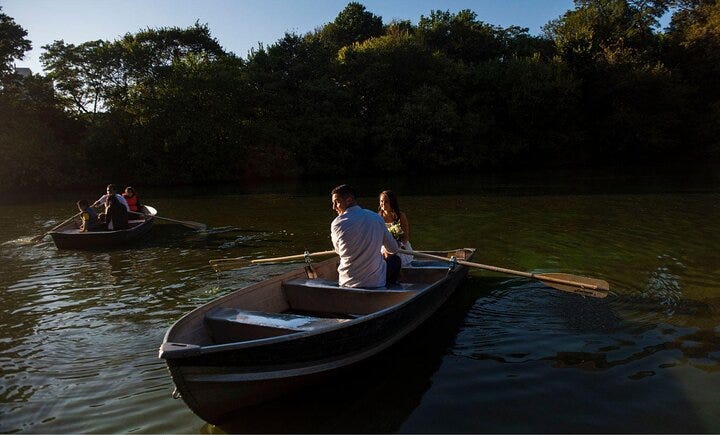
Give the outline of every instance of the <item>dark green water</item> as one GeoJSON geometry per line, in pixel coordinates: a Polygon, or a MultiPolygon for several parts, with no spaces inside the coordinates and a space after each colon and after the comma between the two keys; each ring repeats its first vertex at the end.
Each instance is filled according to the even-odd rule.
{"type": "Polygon", "coordinates": [[[362,206],[376,208],[375,193],[388,187],[397,190],[410,222],[414,249],[478,248],[477,262],[533,272],[559,271],[606,279],[615,294],[601,301],[560,292],[520,278],[475,271],[447,306],[417,333],[347,376],[269,405],[238,414],[236,420],[222,428],[207,425],[170,394],[174,388],[157,351],[165,330],[185,312],[223,293],[285,271],[297,265],[258,266],[217,274],[208,267],[208,259],[234,256],[268,257],[331,249],[328,231],[332,216],[328,192],[336,183],[257,186],[243,189],[145,190],[140,196],[163,216],[206,223],[210,230],[200,234],[177,225],[157,222],[152,238],[131,249],[97,252],[58,251],[49,239],[35,246],[27,241],[75,213],[73,202],[83,195],[93,200],[103,189],[0,206],[0,380],[0,432],[374,432],[720,432],[720,183],[714,178],[698,183],[679,177],[657,185],[654,179],[600,180],[588,179],[556,182],[519,180],[470,180],[465,183],[442,180],[360,181],[362,206]]]}

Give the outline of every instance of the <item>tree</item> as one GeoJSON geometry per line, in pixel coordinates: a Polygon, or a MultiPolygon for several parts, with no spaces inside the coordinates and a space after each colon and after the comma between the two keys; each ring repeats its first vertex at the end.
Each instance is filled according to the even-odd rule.
{"type": "Polygon", "coordinates": [[[59,40],[43,47],[46,51],[40,56],[49,78],[53,80],[66,108],[72,113],[81,114],[93,114],[105,109],[105,103],[112,91],[114,84],[111,78],[117,70],[117,59],[106,55],[110,43],[101,40],[86,42],[79,45],[66,44],[63,40],[59,40]]]}
{"type": "Polygon", "coordinates": [[[0,191],[18,191],[24,189],[32,189],[54,187],[63,187],[82,180],[79,176],[82,165],[81,140],[83,132],[83,127],[67,117],[58,101],[50,80],[40,75],[21,77],[17,75],[8,75],[0,78],[0,191]]]}
{"type": "MultiPolygon", "coordinates": [[[[669,60],[673,66],[680,68],[696,83],[718,84],[717,78],[720,74],[720,3],[716,0],[685,0],[673,16],[668,31],[668,35],[672,48],[672,56],[669,60]]],[[[719,91],[720,87],[715,86],[714,92],[719,91]]]]}
{"type": "Polygon", "coordinates": [[[130,92],[139,92],[144,87],[151,87],[155,81],[160,80],[165,72],[170,69],[174,61],[190,54],[213,60],[226,55],[217,41],[211,37],[207,25],[196,24],[188,29],[176,28],[149,29],[133,34],[127,34],[122,38],[113,42],[99,40],[87,42],[79,45],[67,44],[61,40],[43,47],[46,51],[41,58],[49,77],[53,79],[69,110],[79,114],[91,114],[123,106],[130,92]]]}
{"type": "Polygon", "coordinates": [[[658,26],[658,19],[667,9],[668,5],[663,1],[595,0],[575,0],[576,8],[565,13],[562,17],[547,24],[544,28],[546,35],[554,40],[561,56],[576,67],[582,69],[599,61],[612,60],[619,55],[625,58],[632,57],[646,62],[655,60],[658,56],[659,40],[653,30],[658,26]]]}
{"type": "Polygon", "coordinates": [[[320,32],[320,36],[321,40],[333,47],[336,50],[344,46],[362,42],[370,38],[382,35],[383,31],[383,27],[382,18],[371,13],[366,10],[365,6],[356,2],[350,2],[338,15],[334,21],[325,25],[320,32]]]}
{"type": "Polygon", "coordinates": [[[32,48],[31,41],[25,38],[27,35],[27,31],[15,23],[14,19],[2,12],[2,6],[0,6],[0,76],[14,72],[13,60],[24,58],[24,53],[28,51],[32,48]]]}
{"type": "MultiPolygon", "coordinates": [[[[666,61],[671,69],[682,77],[684,81],[693,91],[681,106],[691,108],[695,116],[688,118],[688,125],[693,126],[687,130],[692,133],[692,142],[701,143],[716,160],[720,160],[720,79],[720,6],[718,0],[681,0],[672,18],[668,33],[668,52],[666,61]]],[[[694,155],[704,154],[701,150],[694,155]]]]}

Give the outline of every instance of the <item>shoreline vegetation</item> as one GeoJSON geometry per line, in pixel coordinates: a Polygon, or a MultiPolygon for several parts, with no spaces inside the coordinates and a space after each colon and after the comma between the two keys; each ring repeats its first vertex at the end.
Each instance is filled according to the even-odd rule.
{"type": "Polygon", "coordinates": [[[0,12],[0,193],[68,189],[120,180],[125,184],[165,186],[242,182],[246,180],[432,174],[502,174],[527,170],[580,171],[613,167],[632,172],[638,167],[701,168],[720,164],[720,4],[717,0],[575,0],[575,7],[548,23],[539,37],[515,26],[505,28],[482,22],[474,11],[431,11],[417,22],[399,21],[386,22],[359,3],[351,2],[331,21],[304,35],[289,33],[273,44],[257,46],[245,59],[224,50],[206,25],[198,23],[188,28],[151,28],[111,41],[90,41],[76,45],[58,41],[43,47],[42,61],[47,75],[20,76],[12,63],[32,47],[23,24],[0,12]],[[658,19],[669,11],[673,14],[668,28],[659,29],[658,19]]]}

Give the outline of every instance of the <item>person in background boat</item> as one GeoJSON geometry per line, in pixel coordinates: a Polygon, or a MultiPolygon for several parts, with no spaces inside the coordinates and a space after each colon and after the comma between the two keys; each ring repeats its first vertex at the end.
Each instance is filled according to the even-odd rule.
{"type": "Polygon", "coordinates": [[[121,195],[117,193],[114,184],[109,184],[106,189],[106,194],[102,196],[90,206],[93,207],[97,207],[106,204],[107,198],[111,195],[115,196],[120,202],[122,204],[125,206],[127,211],[131,210],[130,209],[125,198],[121,195]]]}
{"type": "MultiPolygon", "coordinates": [[[[400,210],[398,199],[394,192],[390,190],[384,190],[379,195],[379,204],[378,213],[383,219],[390,232],[398,243],[400,248],[406,250],[413,250],[409,240],[409,222],[405,213],[400,210]]],[[[413,259],[413,255],[398,253],[402,266],[409,266],[413,259]]],[[[384,250],[382,255],[386,256],[387,254],[384,250]]]]}
{"type": "Polygon", "coordinates": [[[133,187],[127,186],[122,196],[125,199],[128,206],[128,211],[131,212],[130,217],[135,219],[138,215],[132,213],[138,213],[142,214],[141,209],[141,205],[133,187]]]}
{"type": "Polygon", "coordinates": [[[111,231],[129,229],[128,218],[128,212],[126,208],[115,195],[109,195],[106,200],[105,205],[105,212],[100,215],[100,219],[104,221],[106,229],[111,231]]]}
{"type": "Polygon", "coordinates": [[[80,214],[81,220],[82,218],[82,223],[80,227],[80,231],[83,232],[91,231],[97,228],[100,224],[97,213],[90,207],[88,201],[83,199],[78,201],[77,204],[78,209],[81,213],[80,214]]]}
{"type": "Polygon", "coordinates": [[[383,220],[377,213],[362,208],[357,204],[355,191],[350,186],[343,184],[332,190],[331,194],[332,208],[338,215],[331,224],[331,238],[335,251],[340,257],[340,262],[338,266],[339,285],[348,287],[379,288],[395,283],[401,267],[401,259],[394,254],[399,247],[397,243],[388,230],[383,220]],[[380,251],[383,247],[389,255],[384,258],[380,251]]]}

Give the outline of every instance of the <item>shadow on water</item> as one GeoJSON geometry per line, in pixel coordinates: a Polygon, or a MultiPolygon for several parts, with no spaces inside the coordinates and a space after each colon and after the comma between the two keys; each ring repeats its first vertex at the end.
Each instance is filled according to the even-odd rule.
{"type": "Polygon", "coordinates": [[[467,312],[477,297],[477,292],[485,291],[497,281],[493,279],[475,279],[460,286],[454,296],[422,326],[386,351],[317,385],[305,388],[276,401],[248,408],[232,415],[226,422],[219,426],[206,425],[201,432],[256,433],[387,433],[397,431],[406,419],[419,404],[423,395],[431,387],[433,374],[438,370],[460,327],[467,312]]]}

